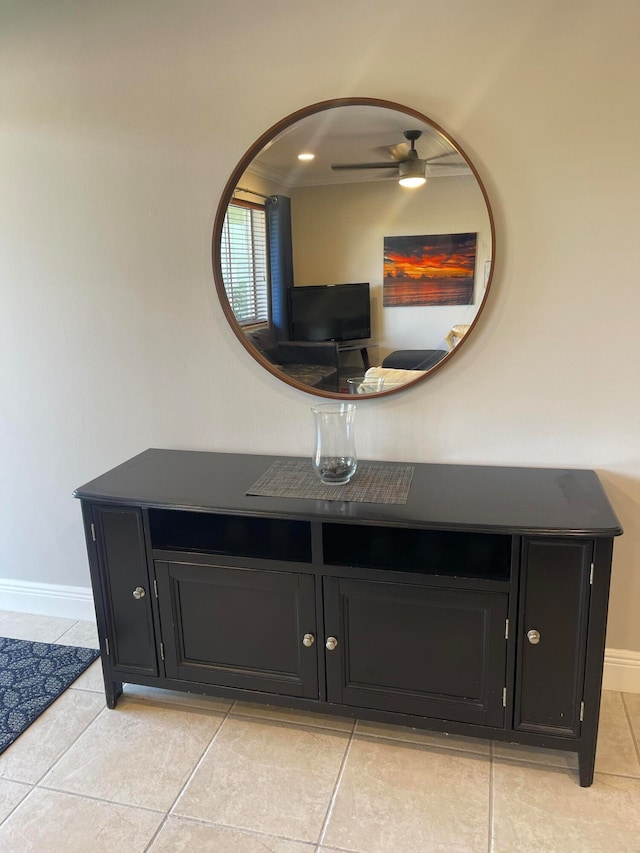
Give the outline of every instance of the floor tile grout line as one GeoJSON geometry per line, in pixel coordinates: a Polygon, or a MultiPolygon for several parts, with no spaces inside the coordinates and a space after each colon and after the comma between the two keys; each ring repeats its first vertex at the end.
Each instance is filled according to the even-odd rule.
{"type": "Polygon", "coordinates": [[[495,819],[494,814],[494,744],[491,740],[489,743],[489,804],[488,827],[488,838],[487,851],[489,853],[493,850],[494,828],[495,819]]]}
{"type": "Polygon", "coordinates": [[[58,642],[61,638],[66,633],[76,626],[80,620],[75,620],[72,625],[67,627],[61,634],[57,636],[55,640],[52,641],[52,644],[57,644],[58,642]]]}
{"type": "MultiPolygon", "coordinates": [[[[520,766],[524,766],[532,769],[536,768],[544,771],[569,774],[575,779],[577,785],[579,780],[578,768],[555,764],[548,764],[543,762],[530,760],[518,759],[508,756],[500,756],[498,760],[513,767],[520,766]]],[[[634,775],[625,773],[601,770],[599,771],[596,766],[595,775],[613,777],[623,779],[636,780],[640,780],[640,775],[634,775]]]]}
{"type": "MultiPolygon", "coordinates": [[[[444,753],[448,753],[452,752],[464,755],[486,758],[490,754],[486,751],[469,749],[458,747],[444,745],[436,742],[423,742],[400,737],[394,737],[389,735],[366,732],[358,732],[357,729],[354,733],[356,738],[366,739],[381,740],[394,744],[401,744],[429,750],[430,749],[437,750],[444,753]]],[[[477,739],[482,743],[488,743],[485,740],[477,739]]],[[[430,731],[425,729],[425,734],[430,731]]]]}
{"type": "MultiPolygon", "coordinates": [[[[4,628],[0,628],[0,635],[6,639],[21,640],[27,642],[46,644],[57,645],[62,636],[73,628],[79,623],[88,620],[78,620],[76,619],[60,633],[56,633],[55,638],[48,637],[47,639],[33,639],[32,637],[18,636],[10,636],[11,632],[4,628]]],[[[36,614],[27,614],[16,611],[0,611],[0,621],[3,613],[10,613],[14,615],[18,615],[24,617],[31,617],[49,619],[65,619],[68,617],[61,617],[36,614]]]]}
{"type": "Polygon", "coordinates": [[[621,692],[622,703],[632,739],[635,749],[638,761],[640,764],[640,745],[639,741],[636,737],[629,709],[625,697],[624,692],[621,692]]]}
{"type": "MultiPolygon", "coordinates": [[[[34,782],[27,782],[7,776],[1,777],[9,781],[18,782],[22,784],[30,785],[34,788],[39,787],[44,779],[59,763],[71,748],[75,745],[77,741],[97,719],[107,709],[106,704],[90,719],[80,731],[40,777],[34,782]]],[[[61,698],[72,688],[68,687],[55,701],[61,698]]],[[[54,706],[55,702],[46,709],[47,711],[54,706]]],[[[82,691],[85,692],[91,692],[95,693],[97,691],[82,691]]]]}
{"type": "Polygon", "coordinates": [[[239,712],[232,713],[228,712],[232,719],[238,719],[247,722],[270,723],[275,723],[290,726],[342,734],[351,734],[350,729],[325,726],[302,720],[291,720],[274,717],[261,716],[256,714],[243,714],[239,712]]]}
{"type": "Polygon", "coordinates": [[[108,805],[141,811],[157,815],[164,815],[165,813],[163,809],[132,803],[127,803],[90,794],[71,791],[48,785],[43,785],[39,784],[33,786],[34,791],[36,790],[55,793],[83,800],[88,800],[108,805]]]}
{"type": "MultiPolygon", "coordinates": [[[[266,839],[280,842],[284,841],[307,846],[310,850],[316,846],[315,842],[285,835],[279,835],[258,829],[254,829],[239,825],[217,822],[196,817],[167,813],[165,818],[206,827],[232,830],[257,839],[266,839]]],[[[147,853],[148,849],[147,847],[143,853],[147,853]]]]}
{"type": "MultiPolygon", "coordinates": [[[[199,818],[174,813],[173,811],[193,777],[208,754],[213,747],[226,720],[238,720],[262,723],[283,722],[279,720],[267,719],[249,715],[243,715],[238,712],[232,713],[235,706],[240,700],[234,700],[229,709],[225,712],[224,717],[208,745],[166,813],[163,820],[145,849],[145,853],[149,850],[168,818],[194,822],[202,825],[228,828],[252,835],[257,838],[267,838],[282,841],[288,841],[311,846],[320,842],[307,841],[289,836],[275,834],[240,826],[209,821],[199,818]]],[[[328,729],[324,727],[314,726],[304,726],[307,728],[341,734],[348,734],[345,730],[328,729]]],[[[297,726],[298,722],[286,721],[286,725],[297,726]]],[[[351,739],[355,726],[354,720],[350,734],[351,739]]],[[[340,770],[338,776],[340,779],[340,770]]]]}
{"type": "MultiPolygon", "coordinates": [[[[99,709],[96,713],[85,725],[45,771],[33,782],[27,782],[7,776],[1,777],[7,780],[24,784],[29,785],[33,788],[40,787],[43,780],[59,763],[78,740],[106,709],[106,705],[99,709]]],[[[55,703],[74,688],[70,684],[57,698],[34,722],[55,706],[55,703]]],[[[93,693],[97,693],[100,691],[87,691],[83,690],[82,692],[93,693]]]]}
{"type": "Polygon", "coordinates": [[[169,816],[169,812],[165,812],[158,826],[152,835],[144,849],[144,853],[148,853],[158,837],[160,833],[166,824],[169,816]]]}
{"type": "MultiPolygon", "coordinates": [[[[119,698],[118,702],[122,699],[129,703],[133,703],[137,705],[168,710],[182,710],[194,712],[199,712],[205,715],[210,715],[216,713],[226,717],[229,711],[213,706],[209,707],[185,701],[174,701],[165,697],[145,696],[140,696],[133,694],[128,694],[125,689],[119,698]]],[[[84,691],[87,692],[98,692],[96,691],[84,691]]]]}
{"type": "Polygon", "coordinates": [[[218,737],[220,732],[228,718],[232,709],[236,703],[235,699],[225,713],[218,727],[214,733],[209,743],[206,747],[174,799],[167,811],[167,816],[172,814],[174,809],[199,768],[212,748],[218,737]]]}
{"type": "MultiPolygon", "coordinates": [[[[87,723],[77,735],[39,778],[34,784],[34,787],[42,787],[46,788],[48,786],[42,784],[47,775],[52,772],[54,768],[58,765],[69,751],[74,747],[77,742],[86,732],[89,728],[104,712],[108,710],[105,704],[87,723]]],[[[61,696],[66,692],[65,690],[61,696]]],[[[67,688],[68,690],[72,688],[67,688]]]]}
{"type": "Polygon", "coordinates": [[[89,693],[101,695],[104,693],[104,690],[102,689],[97,690],[85,687],[74,686],[73,682],[67,689],[70,690],[77,691],[75,692],[89,693]]]}
{"type": "Polygon", "coordinates": [[[29,783],[17,782],[17,780],[7,779],[6,781],[14,782],[12,783],[17,784],[21,784],[29,788],[28,792],[20,799],[0,821],[0,828],[18,808],[22,803],[30,797],[34,790],[35,790],[36,786],[29,783]]]}
{"type": "MultiPolygon", "coordinates": [[[[368,732],[358,732],[357,729],[354,733],[354,739],[366,742],[382,742],[387,745],[394,746],[431,753],[443,756],[455,756],[459,758],[464,758],[480,760],[488,760],[490,754],[489,750],[483,751],[477,751],[466,749],[462,749],[451,747],[444,747],[437,743],[423,742],[383,736],[373,735],[368,732]]],[[[483,741],[488,744],[491,742],[483,741]]]]}
{"type": "Polygon", "coordinates": [[[349,739],[336,779],[333,790],[325,816],[316,844],[318,848],[322,846],[331,817],[341,782],[345,771],[348,758],[353,743],[355,738],[355,733],[357,721],[358,720],[354,719],[349,739]]]}
{"type": "Polygon", "coordinates": [[[640,780],[640,775],[631,775],[627,773],[614,772],[598,770],[597,767],[595,771],[595,776],[603,776],[616,778],[621,779],[625,779],[637,781],[640,780]]]}
{"type": "MultiPolygon", "coordinates": [[[[571,774],[577,779],[579,778],[579,770],[578,766],[573,766],[569,764],[553,763],[538,760],[516,757],[513,755],[499,755],[494,757],[496,762],[504,762],[512,766],[520,765],[524,765],[528,767],[536,767],[540,769],[571,774]]],[[[640,772],[636,774],[625,772],[599,769],[596,763],[595,771],[596,775],[612,776],[631,779],[640,779],[640,772]]],[[[495,742],[499,746],[502,742],[495,742]]]]}
{"type": "MultiPolygon", "coordinates": [[[[209,821],[199,818],[181,815],[175,815],[161,808],[155,808],[133,803],[125,803],[120,801],[45,785],[30,785],[26,783],[20,783],[31,789],[26,796],[13,808],[12,812],[19,807],[24,800],[36,789],[106,804],[112,806],[144,811],[156,815],[161,815],[162,819],[157,829],[145,848],[145,853],[149,850],[168,818],[172,818],[205,826],[222,828],[235,830],[259,838],[267,838],[272,840],[285,841],[306,845],[310,848],[315,844],[311,841],[306,841],[295,837],[274,834],[237,825],[209,821]]],[[[217,735],[217,731],[205,752],[206,753],[212,745],[217,735]]],[[[340,851],[344,848],[334,848],[340,851]]]]}

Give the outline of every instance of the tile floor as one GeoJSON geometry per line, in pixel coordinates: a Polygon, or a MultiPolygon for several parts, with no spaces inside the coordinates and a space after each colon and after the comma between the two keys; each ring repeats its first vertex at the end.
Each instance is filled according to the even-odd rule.
{"type": "MultiPolygon", "coordinates": [[[[128,686],[115,712],[104,707],[100,666],[97,661],[0,758],[0,850],[10,852],[65,853],[111,851],[269,853],[428,853],[432,851],[540,851],[546,853],[573,851],[640,851],[640,695],[604,691],[595,785],[588,789],[579,788],[573,755],[309,714],[128,686]]],[[[0,636],[91,646],[97,645],[93,625],[64,619],[0,612],[0,636]]]]}

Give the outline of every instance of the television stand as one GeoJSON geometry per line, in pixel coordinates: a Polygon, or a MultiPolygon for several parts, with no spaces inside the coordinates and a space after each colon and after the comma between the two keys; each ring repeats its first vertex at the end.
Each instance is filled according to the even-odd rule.
{"type": "Polygon", "coordinates": [[[622,530],[594,471],[416,463],[407,502],[401,505],[250,496],[246,493],[279,457],[151,449],[75,490],[82,505],[108,708],[115,708],[124,682],[201,693],[578,753],[580,786],[591,786],[594,770],[613,541],[622,530]]]}
{"type": "Polygon", "coordinates": [[[369,369],[370,365],[368,350],[368,346],[375,346],[375,344],[368,342],[345,342],[343,343],[337,343],[338,351],[339,354],[350,352],[357,352],[359,351],[362,358],[363,364],[365,371],[369,369]]]}

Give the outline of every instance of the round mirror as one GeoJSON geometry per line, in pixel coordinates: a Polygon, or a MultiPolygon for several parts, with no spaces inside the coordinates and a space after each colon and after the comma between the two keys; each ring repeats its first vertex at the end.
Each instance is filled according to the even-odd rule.
{"type": "Polygon", "coordinates": [[[264,133],[242,158],[227,183],[218,208],[213,233],[214,282],[224,311],[239,341],[267,370],[292,386],[323,397],[344,399],[344,395],[383,396],[416,385],[455,356],[475,326],[490,289],[495,251],[494,222],[486,191],[473,164],[454,140],[426,116],[404,106],[374,99],[351,98],[321,102],[292,114],[264,133]]]}

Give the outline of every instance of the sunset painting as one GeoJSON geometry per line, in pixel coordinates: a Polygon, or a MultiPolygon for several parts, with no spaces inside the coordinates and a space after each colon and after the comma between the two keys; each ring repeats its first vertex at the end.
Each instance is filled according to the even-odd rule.
{"type": "Polygon", "coordinates": [[[477,235],[473,233],[424,236],[384,237],[383,307],[463,305],[472,304],[473,296],[477,235]]]}

